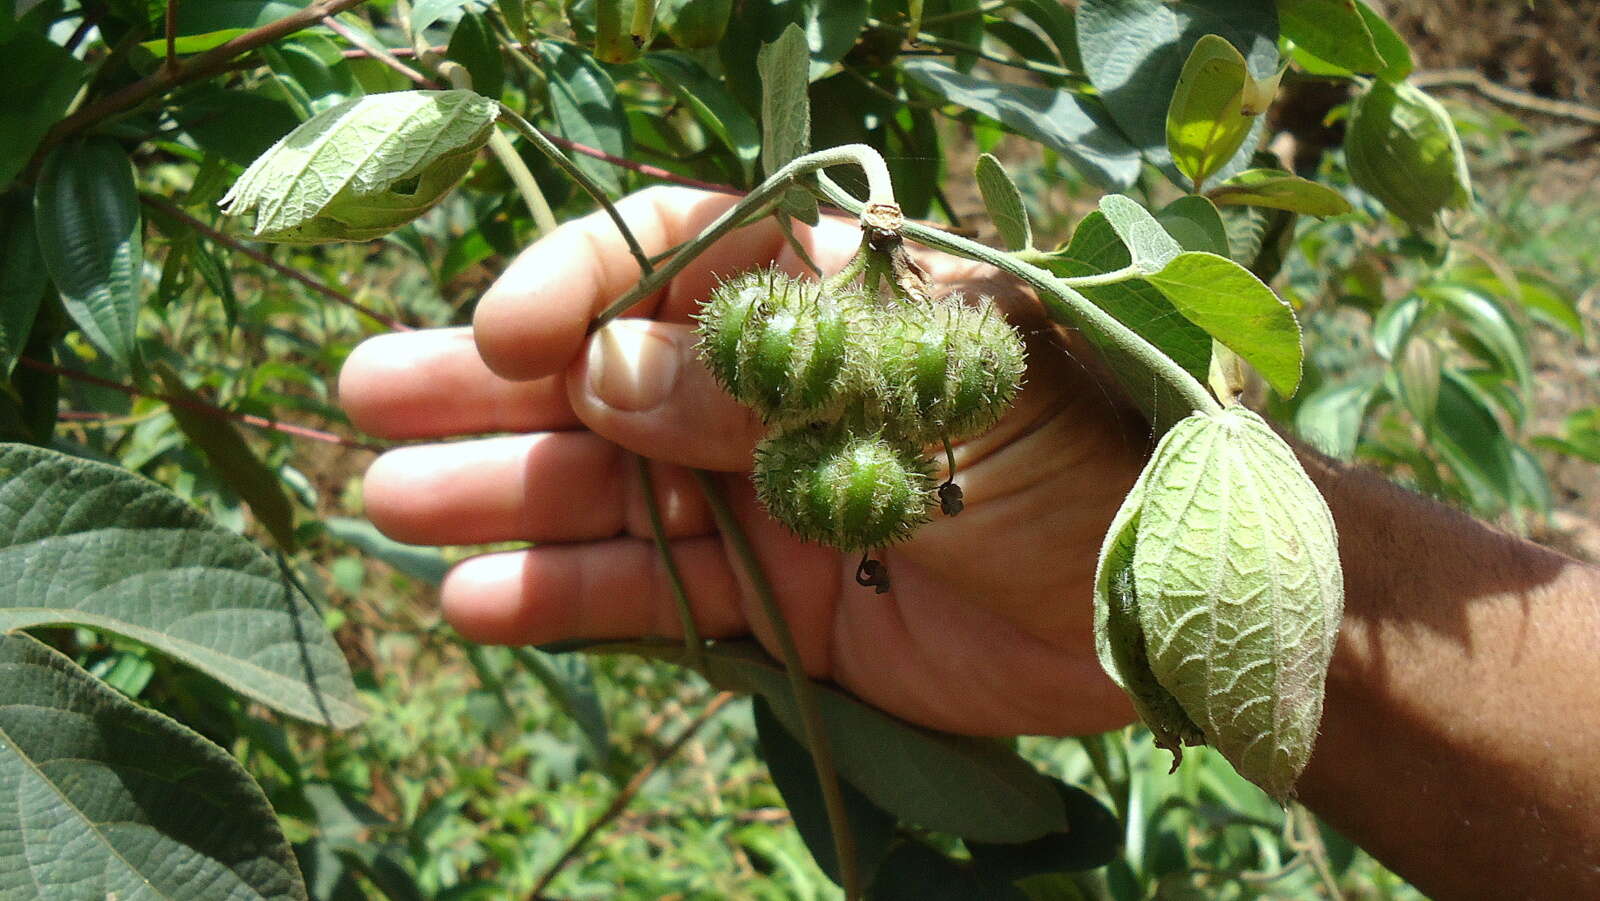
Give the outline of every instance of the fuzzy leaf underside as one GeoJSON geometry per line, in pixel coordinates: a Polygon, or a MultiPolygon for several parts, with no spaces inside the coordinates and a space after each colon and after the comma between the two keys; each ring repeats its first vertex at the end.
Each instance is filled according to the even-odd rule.
{"type": "Polygon", "coordinates": [[[1133,582],[1150,670],[1239,772],[1279,799],[1288,797],[1309,756],[1320,721],[1324,681],[1342,609],[1343,591],[1334,522],[1319,491],[1300,467],[1287,445],[1255,414],[1237,406],[1214,416],[1195,416],[1176,426],[1153,463],[1140,508],[1133,557],[1133,582]]]}
{"type": "Polygon", "coordinates": [[[398,183],[420,176],[424,182],[449,181],[441,187],[424,183],[434,197],[395,196],[399,204],[436,201],[465,171],[464,162],[486,141],[498,112],[497,102],[469,91],[405,91],[365,96],[325,110],[284,137],[247,169],[222,202],[230,215],[256,210],[256,236],[295,235],[338,199],[378,196],[382,198],[398,183]],[[431,173],[449,176],[430,180],[431,173]]]}

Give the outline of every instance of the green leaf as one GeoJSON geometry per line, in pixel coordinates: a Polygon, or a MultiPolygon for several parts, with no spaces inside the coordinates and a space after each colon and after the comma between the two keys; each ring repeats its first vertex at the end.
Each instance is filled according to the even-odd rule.
{"type": "MultiPolygon", "coordinates": [[[[1047,41],[1033,30],[1022,24],[1004,19],[988,19],[985,23],[986,37],[1006,45],[1015,57],[1054,65],[1060,61],[1057,54],[1047,41]]],[[[1052,87],[1059,87],[1065,84],[1065,78],[1054,74],[1038,73],[1040,80],[1052,87]]]]}
{"type": "Polygon", "coordinates": [[[302,33],[289,40],[263,47],[259,51],[277,76],[279,86],[291,95],[296,104],[303,106],[307,117],[329,110],[365,93],[339,46],[327,37],[313,33],[302,33]]]}
{"type": "Polygon", "coordinates": [[[32,203],[24,194],[0,195],[0,382],[8,378],[29,339],[49,278],[36,236],[32,203]]]}
{"type": "Polygon", "coordinates": [[[1166,129],[1167,146],[1175,165],[1199,190],[1210,176],[1232,159],[1249,135],[1262,108],[1246,109],[1246,93],[1255,86],[1243,57],[1233,45],[1219,36],[1207,34],[1196,43],[1181,71],[1168,110],[1166,129]]]}
{"type": "MultiPolygon", "coordinates": [[[[822,871],[837,884],[841,884],[832,826],[827,813],[813,758],[806,746],[779,721],[769,702],[758,696],[751,701],[761,756],[766,763],[773,781],[788,807],[796,828],[822,871]]],[[[875,805],[856,787],[841,779],[840,784],[858,870],[868,883],[881,864],[895,835],[896,819],[875,805]]]]}
{"type": "Polygon", "coordinates": [[[344,728],[365,718],[343,657],[314,610],[286,578],[277,563],[249,541],[214,524],[179,497],[148,481],[118,468],[24,445],[0,445],[0,580],[11,588],[0,602],[0,630],[52,625],[81,625],[139,641],[222,682],[247,697],[304,720],[344,728]]]}
{"type": "MultiPolygon", "coordinates": [[[[228,42],[238,36],[247,33],[249,29],[237,28],[192,35],[176,36],[173,41],[173,50],[177,56],[187,56],[205,52],[228,42]]],[[[153,56],[164,60],[167,49],[167,42],[165,36],[142,42],[136,45],[153,56]]],[[[152,62],[152,66],[160,64],[152,62]]]]}
{"type": "MultiPolygon", "coordinates": [[[[1077,11],[1078,41],[1084,69],[1124,134],[1157,166],[1169,168],[1172,162],[1166,141],[1167,113],[1183,67],[1197,42],[1206,34],[1221,36],[1240,50],[1254,79],[1269,79],[1278,71],[1277,20],[1272,5],[1254,0],[1082,0],[1077,11]]],[[[1242,166],[1251,154],[1249,141],[1223,171],[1242,166]]]]}
{"type": "MultiPolygon", "coordinates": [[[[799,26],[790,24],[775,41],[760,48],[757,61],[762,87],[761,119],[762,133],[762,164],[764,172],[769,176],[791,161],[810,151],[810,123],[808,62],[809,52],[805,34],[799,26]]],[[[815,225],[818,220],[817,201],[806,189],[795,187],[784,194],[783,210],[804,222],[815,225]]]]}
{"type": "MultiPolygon", "coordinates": [[[[540,52],[546,63],[545,73],[549,81],[549,100],[558,132],[569,140],[605,151],[616,157],[628,157],[631,149],[631,139],[626,115],[612,79],[586,50],[563,42],[547,40],[539,43],[540,52]]],[[[572,160],[582,171],[612,194],[622,193],[622,181],[617,169],[610,164],[584,155],[575,155],[572,160]]]]}
{"type": "Polygon", "coordinates": [[[906,59],[899,64],[909,76],[950,102],[998,121],[1009,129],[1061,154],[1073,167],[1098,186],[1124,190],[1137,180],[1140,163],[1138,153],[1093,99],[1069,92],[990,80],[963,74],[941,63],[926,59],[906,59]]]}
{"type": "Polygon", "coordinates": [[[1380,390],[1381,380],[1375,376],[1364,376],[1342,383],[1324,385],[1302,398],[1294,414],[1294,431],[1321,453],[1346,461],[1353,459],[1367,411],[1380,390]]]}
{"type": "Polygon", "coordinates": [[[1424,297],[1439,303],[1461,321],[1465,328],[1491,355],[1489,362],[1494,363],[1504,375],[1515,380],[1524,391],[1532,386],[1532,364],[1525,336],[1504,306],[1491,294],[1469,286],[1444,282],[1425,286],[1421,292],[1424,297]]]}
{"type": "Polygon", "coordinates": [[[297,546],[294,535],[294,510],[277,474],[259,459],[232,422],[218,415],[207,414],[184,404],[215,406],[186,385],[176,371],[163,361],[158,361],[154,368],[165,393],[180,402],[169,404],[169,411],[187,438],[201,450],[211,470],[243,500],[281,548],[288,553],[293,553],[297,546]]]}
{"type": "MultiPolygon", "coordinates": [[[[1129,281],[1080,289],[1083,296],[1145,338],[1199,380],[1206,379],[1213,341],[1204,329],[1184,318],[1159,290],[1144,280],[1129,281]]],[[[1048,256],[1043,263],[1055,275],[1071,277],[1107,273],[1127,267],[1131,258],[1125,246],[1102,212],[1096,211],[1085,217],[1076,228],[1069,246],[1048,256]]],[[[1192,412],[1188,404],[1158,377],[1100,333],[1086,330],[1085,335],[1106,360],[1133,401],[1161,430],[1192,412]]]]}
{"type": "Polygon", "coordinates": [[[641,60],[645,68],[659,81],[690,106],[696,116],[738,159],[747,182],[753,182],[755,174],[755,162],[761,153],[762,135],[756,122],[725,88],[721,80],[712,76],[688,54],[669,51],[654,51],[644,55],[641,60]]]}
{"type": "Polygon", "coordinates": [[[512,35],[518,42],[525,45],[532,43],[532,32],[530,31],[527,7],[530,0],[499,0],[497,7],[512,35]]]}
{"type": "Polygon", "coordinates": [[[1593,463],[1600,464],[1600,407],[1590,407],[1570,414],[1563,423],[1564,437],[1550,436],[1535,437],[1531,443],[1535,446],[1581,459],[1593,463]]]}
{"type": "Polygon", "coordinates": [[[1482,392],[1457,370],[1446,367],[1440,386],[1433,436],[1438,450],[1467,489],[1477,510],[1488,515],[1497,512],[1514,496],[1515,466],[1512,456],[1512,445],[1482,392]]]}
{"type": "Polygon", "coordinates": [[[201,149],[214,153],[235,164],[246,167],[301,123],[290,104],[254,92],[216,88],[206,85],[186,95],[184,103],[173,111],[173,115],[201,149]]]}
{"type": "MultiPolygon", "coordinates": [[[[1323,59],[1310,46],[1297,42],[1293,59],[1311,75],[1322,76],[1347,77],[1359,71],[1370,71],[1380,79],[1394,83],[1402,82],[1414,70],[1414,61],[1409,46],[1390,24],[1379,15],[1363,0],[1350,0],[1361,21],[1362,29],[1379,55],[1381,64],[1377,70],[1352,69],[1349,65],[1333,60],[1323,59]]],[[[1298,0],[1310,7],[1330,6],[1330,0],[1298,0]]],[[[1345,40],[1359,42],[1360,34],[1352,32],[1343,35],[1345,40]]],[[[1336,18],[1334,23],[1318,23],[1320,30],[1330,30],[1321,26],[1338,23],[1336,18]]],[[[1287,1],[1279,0],[1280,16],[1287,1]]]]}
{"type": "Polygon", "coordinates": [[[604,770],[612,757],[606,713],[601,703],[594,673],[587,660],[579,655],[556,655],[534,648],[512,648],[513,655],[520,664],[540,681],[559,709],[575,722],[583,735],[598,766],[604,770]]]}
{"type": "Polygon", "coordinates": [[[419,217],[443,199],[467,171],[481,146],[487,142],[499,109],[497,102],[473,92],[456,90],[381,93],[346,102],[322,112],[279,141],[244,172],[221,202],[229,216],[255,211],[255,237],[292,244],[371,240],[419,217]]]}
{"type": "Polygon", "coordinates": [[[1334,189],[1280,170],[1266,169],[1251,169],[1237,174],[1208,192],[1207,196],[1218,205],[1246,205],[1264,207],[1320,217],[1343,215],[1352,212],[1353,208],[1345,198],[1334,189]]]}
{"type": "MultiPolygon", "coordinates": [[[[1067,828],[1064,810],[1050,782],[1004,742],[938,732],[901,721],[826,684],[814,685],[838,774],[861,790],[876,805],[900,819],[933,830],[982,841],[1019,843],[1067,828]]],[[[769,702],[777,719],[794,735],[803,734],[800,714],[783,667],[750,641],[722,641],[709,646],[700,662],[687,660],[687,652],[680,643],[602,644],[585,649],[597,653],[634,653],[696,668],[713,686],[762,696],[769,702]]]]}
{"type": "Polygon", "coordinates": [[[733,7],[733,0],[662,0],[657,7],[657,18],[662,28],[677,46],[688,49],[699,49],[717,46],[726,32],[733,7]]]}
{"type": "Polygon", "coordinates": [[[8,35],[0,34],[0,57],[7,61],[6,77],[0,79],[0,189],[12,182],[27,164],[50,127],[63,116],[86,75],[86,66],[70,53],[41,35],[27,30],[18,29],[8,35]]]}
{"type": "Polygon", "coordinates": [[[1518,504],[1528,507],[1541,516],[1549,516],[1555,503],[1549,479],[1539,461],[1527,450],[1513,443],[1510,449],[1514,473],[1514,499],[1518,504]]]}
{"type": "Polygon", "coordinates": [[[105,137],[59,146],[47,160],[35,191],[36,226],[40,249],[66,309],[88,338],[124,371],[137,364],[136,326],[140,305],[140,279],[143,262],[141,219],[131,163],[119,144],[105,137]]]}
{"type": "Polygon", "coordinates": [[[1083,72],[1083,64],[1079,54],[1076,22],[1072,11],[1056,0],[1013,0],[1009,5],[1015,12],[1033,22],[1052,42],[1063,65],[1072,72],[1083,72]]]}
{"type": "Polygon", "coordinates": [[[452,33],[446,56],[464,66],[471,78],[471,87],[476,92],[490,98],[498,98],[503,90],[505,70],[501,47],[487,19],[481,14],[469,11],[462,16],[452,33]]]}
{"type": "Polygon", "coordinates": [[[356,547],[366,554],[378,559],[404,574],[432,585],[439,585],[452,565],[438,548],[404,544],[384,536],[368,520],[343,517],[331,517],[321,521],[328,533],[336,539],[356,547]]]}
{"type": "Polygon", "coordinates": [[[1161,291],[1181,313],[1255,368],[1280,395],[1290,398],[1300,382],[1303,355],[1299,326],[1291,307],[1249,271],[1228,258],[1209,253],[1185,252],[1176,257],[1162,270],[1146,278],[1161,291]]]}
{"type": "Polygon", "coordinates": [[[294,856],[261,789],[227,752],[164,715],[142,708],[28,635],[0,634],[0,794],[9,800],[0,813],[0,831],[8,836],[9,864],[0,870],[0,894],[15,898],[182,898],[202,890],[206,898],[246,901],[304,901],[308,896],[294,856]]]}
{"type": "Polygon", "coordinates": [[[1132,265],[1145,274],[1159,272],[1183,252],[1182,248],[1144,207],[1126,196],[1111,193],[1100,198],[1099,209],[1129,251],[1132,265]]]}
{"type": "Polygon", "coordinates": [[[1436,225],[1442,211],[1466,208],[1472,201],[1471,181],[1460,140],[1450,116],[1438,102],[1411,85],[1375,81],[1354,101],[1345,142],[1346,162],[1352,180],[1412,227],[1423,231],[1436,225]]]}
{"type": "Polygon", "coordinates": [[[909,837],[895,845],[881,866],[868,896],[873,901],[969,901],[986,896],[971,868],[944,855],[918,840],[909,837]]]}
{"type": "Polygon", "coordinates": [[[1392,359],[1427,311],[1427,305],[1420,296],[1413,294],[1387,304],[1375,316],[1372,331],[1373,346],[1379,357],[1387,361],[1392,359]]]}
{"type": "Polygon", "coordinates": [[[985,153],[980,156],[976,166],[975,177],[989,215],[1007,249],[1018,250],[1031,248],[1033,239],[1028,215],[1020,192],[995,156],[985,153]]]}
{"type": "Polygon", "coordinates": [[[1586,340],[1587,330],[1583,316],[1565,290],[1550,280],[1534,273],[1522,272],[1517,274],[1518,288],[1518,300],[1533,318],[1566,331],[1581,341],[1586,340]]]}
{"type": "Polygon", "coordinates": [[[1355,73],[1375,73],[1385,68],[1386,62],[1374,42],[1373,36],[1355,0],[1276,0],[1282,35],[1323,61],[1355,73]]]}
{"type": "Polygon", "coordinates": [[[471,0],[418,0],[412,5],[411,18],[411,29],[419,34],[443,18],[467,4],[471,0]]]}
{"type": "Polygon", "coordinates": [[[1058,780],[1052,780],[1067,812],[1068,831],[1048,835],[1030,842],[1014,844],[993,844],[970,841],[965,842],[980,879],[1011,884],[1036,875],[1094,869],[1105,865],[1115,858],[1121,846],[1122,827],[1113,813],[1087,792],[1058,780]]]}
{"type": "Polygon", "coordinates": [[[232,29],[249,29],[266,25],[290,15],[303,11],[305,3],[294,0],[207,0],[202,3],[181,3],[177,9],[177,33],[181,35],[196,35],[232,29]]]}
{"type": "Polygon", "coordinates": [[[1177,199],[1156,214],[1156,219],[1166,232],[1174,238],[1184,251],[1202,251],[1224,256],[1229,255],[1229,243],[1226,227],[1217,208],[1205,196],[1187,195],[1177,199]]]}
{"type": "Polygon", "coordinates": [[[1334,521],[1321,495],[1286,444],[1258,415],[1238,405],[1216,414],[1195,414],[1164,435],[1148,465],[1130,569],[1150,668],[1203,733],[1240,773],[1279,800],[1286,798],[1310,756],[1321,717],[1324,681],[1341,620],[1343,585],[1334,521]]]}

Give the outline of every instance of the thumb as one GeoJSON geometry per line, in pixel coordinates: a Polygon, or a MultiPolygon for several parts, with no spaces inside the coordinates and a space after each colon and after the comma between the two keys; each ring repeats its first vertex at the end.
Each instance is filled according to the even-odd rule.
{"type": "Polygon", "coordinates": [[[699,360],[695,347],[698,339],[689,325],[630,318],[615,320],[589,338],[583,353],[567,372],[567,387],[571,408],[589,429],[618,445],[646,457],[680,465],[720,471],[749,470],[753,446],[767,431],[757,415],[725,392],[699,360]]]}

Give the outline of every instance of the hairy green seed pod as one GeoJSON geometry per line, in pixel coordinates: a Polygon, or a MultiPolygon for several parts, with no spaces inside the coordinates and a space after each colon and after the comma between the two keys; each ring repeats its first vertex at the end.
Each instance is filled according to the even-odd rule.
{"type": "Polygon", "coordinates": [[[1310,756],[1321,715],[1325,679],[1342,611],[1343,585],[1334,524],[1325,501],[1282,439],[1256,414],[1236,405],[1216,414],[1195,414],[1169,430],[1115,519],[1102,550],[1095,583],[1097,648],[1103,668],[1129,693],[1160,744],[1176,752],[1181,744],[1214,744],[1242,775],[1280,800],[1288,797],[1310,756]]]}
{"type": "Polygon", "coordinates": [[[993,304],[987,301],[969,307],[958,294],[928,305],[904,304],[883,311],[884,326],[866,367],[867,405],[883,423],[885,431],[918,445],[971,436],[992,426],[1009,407],[1019,389],[1026,362],[1022,341],[993,304]]]}
{"type": "Polygon", "coordinates": [[[758,497],[771,515],[803,539],[855,552],[881,547],[903,540],[926,519],[933,499],[932,463],[917,449],[875,434],[861,435],[841,426],[804,426],[779,433],[764,440],[756,449],[754,476],[758,497]]]}
{"type": "Polygon", "coordinates": [[[848,401],[852,350],[868,332],[873,310],[857,291],[831,292],[818,283],[773,271],[755,271],[723,283],[703,305],[698,317],[701,355],[711,372],[730,394],[758,412],[769,423],[794,423],[832,418],[848,401]]]}

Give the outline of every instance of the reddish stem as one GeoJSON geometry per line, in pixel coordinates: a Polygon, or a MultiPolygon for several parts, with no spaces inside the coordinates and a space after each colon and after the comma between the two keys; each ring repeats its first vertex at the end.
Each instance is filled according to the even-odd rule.
{"type": "MultiPolygon", "coordinates": [[[[369,45],[362,36],[330,15],[322,23],[331,30],[362,51],[360,55],[354,58],[368,57],[376,59],[415,83],[431,90],[439,90],[441,85],[400,61],[394,53],[384,48],[369,45]]],[[[347,58],[351,54],[346,52],[347,58]]]]}
{"type": "Polygon", "coordinates": [[[351,308],[375,320],[393,331],[412,331],[412,327],[362,304],[346,293],[275,260],[265,253],[211,227],[163,197],[142,193],[141,201],[165,214],[181,221],[211,240],[234,249],[261,264],[336,302],[351,308]]]}
{"type": "MultiPolygon", "coordinates": [[[[318,429],[281,422],[209,404],[142,390],[81,371],[63,367],[24,356],[18,358],[19,364],[35,370],[117,391],[130,396],[156,399],[173,406],[180,406],[210,416],[235,420],[254,427],[352,448],[380,452],[387,450],[383,446],[363,442],[318,429]]],[[[73,414],[65,418],[81,419],[87,418],[82,412],[68,411],[73,414]]]]}

